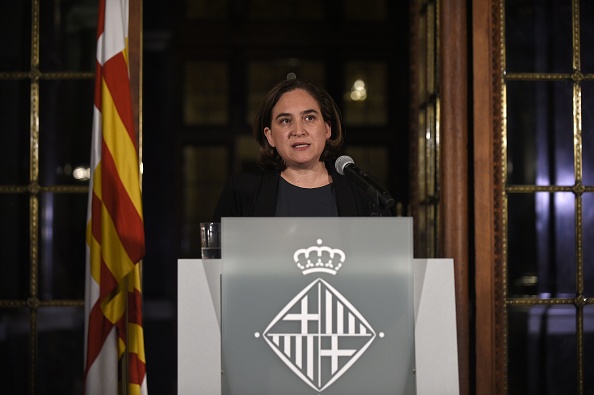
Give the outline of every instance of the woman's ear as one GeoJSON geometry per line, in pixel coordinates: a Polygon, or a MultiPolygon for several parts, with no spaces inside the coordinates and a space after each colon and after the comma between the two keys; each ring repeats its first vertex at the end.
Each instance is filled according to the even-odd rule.
{"type": "Polygon", "coordinates": [[[275,147],[274,140],[272,137],[272,132],[270,128],[269,127],[265,127],[264,130],[264,134],[268,142],[271,147],[275,147]]]}

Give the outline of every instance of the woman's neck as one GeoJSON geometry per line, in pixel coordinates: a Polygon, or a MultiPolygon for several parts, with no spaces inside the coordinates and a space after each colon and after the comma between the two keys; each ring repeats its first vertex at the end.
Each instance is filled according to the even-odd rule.
{"type": "Polygon", "coordinates": [[[319,166],[310,169],[292,168],[287,168],[281,172],[281,177],[289,183],[302,188],[318,188],[332,183],[332,179],[323,162],[319,162],[319,166]]]}

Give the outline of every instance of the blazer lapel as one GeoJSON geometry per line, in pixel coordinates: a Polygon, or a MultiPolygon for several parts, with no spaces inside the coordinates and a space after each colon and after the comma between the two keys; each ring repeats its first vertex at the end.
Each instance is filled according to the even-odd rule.
{"type": "Polygon", "coordinates": [[[260,187],[254,208],[254,217],[274,217],[276,213],[276,209],[280,176],[278,172],[267,172],[263,174],[260,187]]]}
{"type": "Polygon", "coordinates": [[[350,186],[345,177],[340,175],[336,172],[332,172],[332,177],[335,189],[339,217],[354,217],[359,215],[357,212],[357,204],[355,200],[350,186]]]}

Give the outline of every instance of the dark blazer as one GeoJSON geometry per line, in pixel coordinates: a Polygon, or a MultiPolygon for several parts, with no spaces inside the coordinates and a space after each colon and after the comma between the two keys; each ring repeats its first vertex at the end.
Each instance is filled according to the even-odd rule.
{"type": "MultiPolygon", "coordinates": [[[[219,223],[222,217],[275,217],[280,177],[280,171],[261,171],[253,173],[242,173],[234,175],[226,184],[221,194],[212,220],[219,223]]],[[[326,165],[332,177],[336,195],[338,212],[340,217],[359,217],[379,215],[378,209],[373,204],[371,200],[362,189],[345,176],[339,174],[332,165],[326,165]]],[[[389,210],[385,210],[381,214],[385,216],[393,215],[389,210]]]]}

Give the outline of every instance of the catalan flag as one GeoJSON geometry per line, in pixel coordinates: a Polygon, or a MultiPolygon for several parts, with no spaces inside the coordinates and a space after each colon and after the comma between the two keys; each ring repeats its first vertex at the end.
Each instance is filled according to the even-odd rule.
{"type": "Polygon", "coordinates": [[[142,304],[140,270],[140,263],[145,251],[144,234],[137,141],[132,106],[128,64],[128,0],[99,0],[93,131],[92,136],[90,189],[88,206],[85,316],[85,391],[86,395],[147,394],[146,372],[142,320],[142,304]]]}

